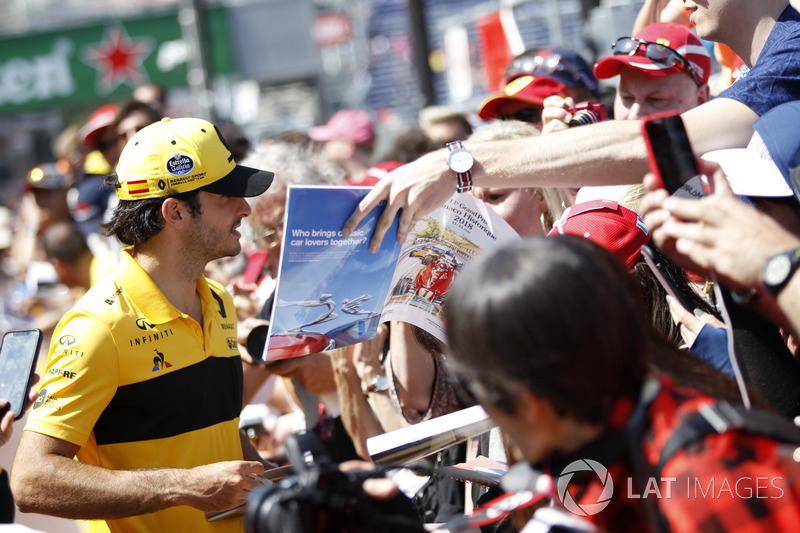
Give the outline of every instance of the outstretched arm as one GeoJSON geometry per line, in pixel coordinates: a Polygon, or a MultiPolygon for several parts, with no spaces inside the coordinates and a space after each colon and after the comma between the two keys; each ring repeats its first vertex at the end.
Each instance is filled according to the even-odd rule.
{"type": "MultiPolygon", "coordinates": [[[[485,187],[566,187],[639,183],[647,170],[647,155],[639,121],[606,121],[537,137],[472,144],[468,146],[475,159],[473,178],[475,185],[485,187]]],[[[383,202],[388,203],[378,221],[369,249],[374,252],[378,250],[386,232],[399,212],[398,242],[404,242],[411,227],[423,217],[446,201],[456,191],[456,178],[446,165],[446,150],[439,150],[428,154],[393,171],[381,180],[361,202],[343,227],[343,234],[349,235],[369,212],[383,202]]],[[[715,149],[747,146],[753,132],[752,124],[759,117],[745,105],[727,98],[717,98],[682,115],[695,152],[699,154],[715,149]]]]}
{"type": "Polygon", "coordinates": [[[75,519],[113,519],[153,512],[180,505],[187,505],[205,511],[222,511],[245,503],[249,492],[263,485],[258,478],[264,471],[263,463],[250,461],[230,461],[184,469],[171,468],[129,471],[108,469],[87,464],[73,459],[80,447],[65,441],[27,430],[22,437],[11,473],[12,490],[18,507],[24,512],[34,512],[75,519]]]}

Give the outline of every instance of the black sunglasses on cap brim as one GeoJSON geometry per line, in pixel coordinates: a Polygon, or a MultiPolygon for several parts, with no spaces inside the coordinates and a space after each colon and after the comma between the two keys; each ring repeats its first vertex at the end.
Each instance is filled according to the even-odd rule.
{"type": "Polygon", "coordinates": [[[633,56],[644,45],[645,55],[648,59],[656,63],[669,67],[679,64],[683,65],[698,87],[702,85],[698,78],[692,65],[686,58],[675,50],[665,45],[658,43],[650,42],[630,37],[622,37],[612,44],[613,55],[626,55],[633,56]]]}

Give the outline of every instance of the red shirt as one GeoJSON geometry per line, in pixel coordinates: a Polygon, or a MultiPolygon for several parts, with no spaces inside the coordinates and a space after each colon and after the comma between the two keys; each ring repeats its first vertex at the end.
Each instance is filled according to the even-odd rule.
{"type": "Polygon", "coordinates": [[[752,532],[797,531],[800,526],[800,469],[790,456],[795,446],[788,447],[765,436],[747,434],[739,430],[730,430],[721,434],[712,432],[678,450],[665,464],[659,476],[655,477],[655,467],[659,462],[664,445],[686,415],[695,413],[702,405],[713,405],[717,401],[693,389],[678,388],[667,378],[660,378],[661,388],[647,408],[640,451],[646,465],[644,483],[637,482],[632,469],[632,459],[623,444],[614,452],[613,438],[604,437],[590,444],[571,457],[551,464],[551,473],[557,481],[565,466],[577,460],[592,459],[605,466],[614,486],[611,498],[598,472],[592,470],[573,473],[567,488],[570,498],[582,509],[593,511],[607,501],[605,508],[585,518],[602,529],[611,532],[653,531],[645,509],[648,502],[667,523],[671,532],[724,531],[729,533],[752,532]]]}

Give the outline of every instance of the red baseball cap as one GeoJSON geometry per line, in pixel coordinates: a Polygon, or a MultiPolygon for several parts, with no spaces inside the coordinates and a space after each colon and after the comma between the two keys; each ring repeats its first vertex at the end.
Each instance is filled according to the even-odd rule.
{"type": "Polygon", "coordinates": [[[97,134],[102,130],[111,126],[115,119],[118,109],[117,104],[107,104],[96,109],[92,114],[85,125],[81,128],[79,133],[85,146],[94,147],[97,134]]]}
{"type": "MultiPolygon", "coordinates": [[[[699,38],[687,27],[674,23],[653,23],[644,28],[632,38],[669,47],[686,59],[692,67],[699,82],[703,84],[708,82],[711,71],[711,57],[699,38]]],[[[596,77],[600,79],[610,78],[619,74],[620,69],[623,64],[637,69],[650,76],[657,77],[666,77],[681,72],[691,75],[684,63],[678,62],[670,66],[653,60],[647,57],[644,45],[640,46],[633,55],[623,54],[610,55],[602,59],[595,65],[594,70],[596,77]]]]}
{"type": "Polygon", "coordinates": [[[373,186],[390,172],[395,169],[403,165],[404,163],[397,161],[385,161],[375,165],[367,170],[364,176],[360,181],[346,180],[346,184],[352,186],[373,186]]]}
{"type": "Polygon", "coordinates": [[[506,86],[503,93],[491,96],[481,105],[478,111],[478,116],[486,121],[497,117],[503,104],[510,102],[522,102],[527,103],[534,107],[542,107],[544,99],[553,95],[566,95],[566,85],[550,77],[526,75],[512,79],[506,86]]]}
{"type": "Polygon", "coordinates": [[[360,110],[342,110],[335,113],[330,119],[326,125],[314,127],[309,131],[309,137],[313,140],[322,142],[337,139],[344,139],[362,145],[371,146],[374,141],[374,132],[372,119],[367,112],[360,110]]]}
{"type": "Polygon", "coordinates": [[[554,223],[553,228],[547,236],[562,234],[571,234],[585,237],[602,246],[616,255],[629,269],[633,267],[640,255],[641,246],[648,243],[650,239],[649,232],[640,217],[633,211],[620,205],[616,202],[611,200],[593,200],[580,203],[567,208],[560,219],[554,223]]]}

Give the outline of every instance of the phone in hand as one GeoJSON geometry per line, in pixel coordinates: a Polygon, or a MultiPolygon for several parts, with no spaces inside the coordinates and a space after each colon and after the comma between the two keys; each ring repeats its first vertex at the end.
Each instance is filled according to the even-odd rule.
{"type": "Polygon", "coordinates": [[[663,187],[672,195],[693,199],[701,198],[706,195],[708,188],[704,177],[698,170],[697,161],[692,149],[682,120],[679,114],[671,115],[658,115],[646,118],[642,126],[642,132],[646,142],[650,169],[660,181],[663,187]]]}
{"type": "Polygon", "coordinates": [[[25,411],[28,401],[28,392],[32,384],[39,352],[42,342],[42,332],[38,328],[28,330],[18,330],[5,333],[0,344],[0,398],[7,400],[9,404],[4,408],[0,409],[0,417],[9,409],[15,413],[15,419],[19,419],[25,411]]]}
{"type": "Polygon", "coordinates": [[[680,303],[680,305],[690,312],[694,311],[694,304],[687,299],[675,284],[670,274],[664,268],[662,259],[658,257],[653,248],[648,245],[642,245],[641,250],[644,257],[645,261],[661,285],[670,296],[680,303]]]}

